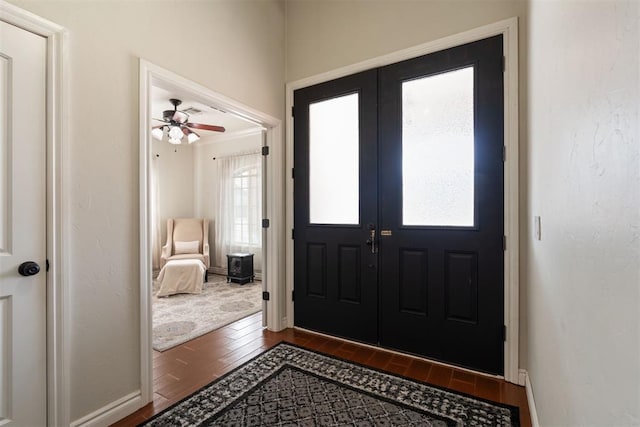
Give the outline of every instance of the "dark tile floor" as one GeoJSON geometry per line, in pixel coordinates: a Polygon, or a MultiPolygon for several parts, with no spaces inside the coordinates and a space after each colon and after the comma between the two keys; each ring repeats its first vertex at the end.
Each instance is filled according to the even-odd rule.
{"type": "Polygon", "coordinates": [[[154,398],[152,403],[112,425],[117,427],[135,426],[269,348],[280,342],[285,341],[376,368],[479,397],[520,407],[520,422],[523,427],[530,427],[530,415],[524,388],[504,381],[437,364],[421,359],[367,347],[307,332],[289,329],[276,333],[263,329],[261,312],[246,318],[161,353],[153,351],[154,398]]]}

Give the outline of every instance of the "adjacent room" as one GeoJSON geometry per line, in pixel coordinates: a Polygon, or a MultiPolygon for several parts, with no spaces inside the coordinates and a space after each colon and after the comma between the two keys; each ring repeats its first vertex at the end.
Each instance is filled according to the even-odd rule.
{"type": "Polygon", "coordinates": [[[153,350],[164,351],[235,321],[262,311],[262,159],[263,131],[260,126],[210,105],[190,99],[181,93],[153,85],[150,97],[154,121],[151,163],[151,209],[153,288],[152,306],[153,322],[153,350]]]}

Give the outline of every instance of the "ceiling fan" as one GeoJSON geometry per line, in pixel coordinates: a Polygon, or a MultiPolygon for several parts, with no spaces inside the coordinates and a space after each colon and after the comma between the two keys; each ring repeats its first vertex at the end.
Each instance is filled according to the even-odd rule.
{"type": "Polygon", "coordinates": [[[189,122],[189,116],[186,112],[177,110],[178,106],[183,102],[181,100],[173,98],[169,100],[174,107],[174,110],[167,110],[163,111],[163,119],[154,119],[165,123],[164,124],[153,127],[151,133],[154,138],[158,140],[162,140],[166,129],[168,138],[168,142],[172,144],[180,144],[185,135],[189,144],[198,140],[201,137],[194,131],[191,128],[195,129],[220,132],[225,132],[225,128],[221,126],[202,124],[189,122]]]}

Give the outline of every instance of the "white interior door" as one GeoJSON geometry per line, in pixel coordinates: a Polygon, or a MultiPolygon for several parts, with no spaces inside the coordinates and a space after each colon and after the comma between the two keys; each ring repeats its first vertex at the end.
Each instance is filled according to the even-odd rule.
{"type": "Polygon", "coordinates": [[[46,168],[46,39],[4,22],[0,22],[0,426],[46,426],[46,168]],[[35,264],[39,265],[40,271],[36,272],[35,264]],[[27,266],[19,273],[21,265],[27,266]],[[24,262],[36,263],[28,266],[24,262]]]}

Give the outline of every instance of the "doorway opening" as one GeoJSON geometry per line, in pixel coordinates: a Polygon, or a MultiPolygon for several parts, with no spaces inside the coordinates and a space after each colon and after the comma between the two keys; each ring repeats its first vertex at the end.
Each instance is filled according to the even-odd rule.
{"type": "Polygon", "coordinates": [[[269,218],[277,217],[279,208],[268,188],[279,179],[268,151],[277,152],[280,148],[279,121],[141,59],[140,68],[140,92],[141,263],[141,392],[144,403],[153,399],[152,351],[162,351],[247,316],[262,312],[262,326],[274,330],[279,329],[276,278],[278,274],[275,227],[269,227],[269,218]],[[235,270],[237,256],[244,260],[241,278],[235,270]],[[181,101],[177,116],[170,114],[176,103],[170,99],[181,101]],[[170,134],[174,127],[184,130],[184,135],[170,134]],[[199,133],[199,140],[193,142],[192,129],[199,133]],[[186,114],[187,126],[172,119],[183,120],[186,114]],[[151,131],[166,125],[162,132],[151,131]],[[269,293],[275,297],[269,301],[269,293]]]}
{"type": "Polygon", "coordinates": [[[153,84],[150,92],[153,132],[150,177],[150,203],[152,266],[152,341],[154,351],[164,351],[235,321],[262,311],[262,221],[263,166],[264,158],[261,151],[264,141],[263,128],[254,122],[223,111],[213,104],[206,104],[193,100],[188,94],[153,84]],[[235,258],[246,260],[242,274],[235,274],[235,258]],[[176,128],[180,129],[182,138],[171,139],[171,131],[176,128]],[[194,134],[198,140],[190,141],[177,125],[182,123],[189,138],[194,134]],[[171,108],[170,100],[180,100],[179,109],[171,108]],[[181,122],[173,120],[175,114],[181,122]]]}

